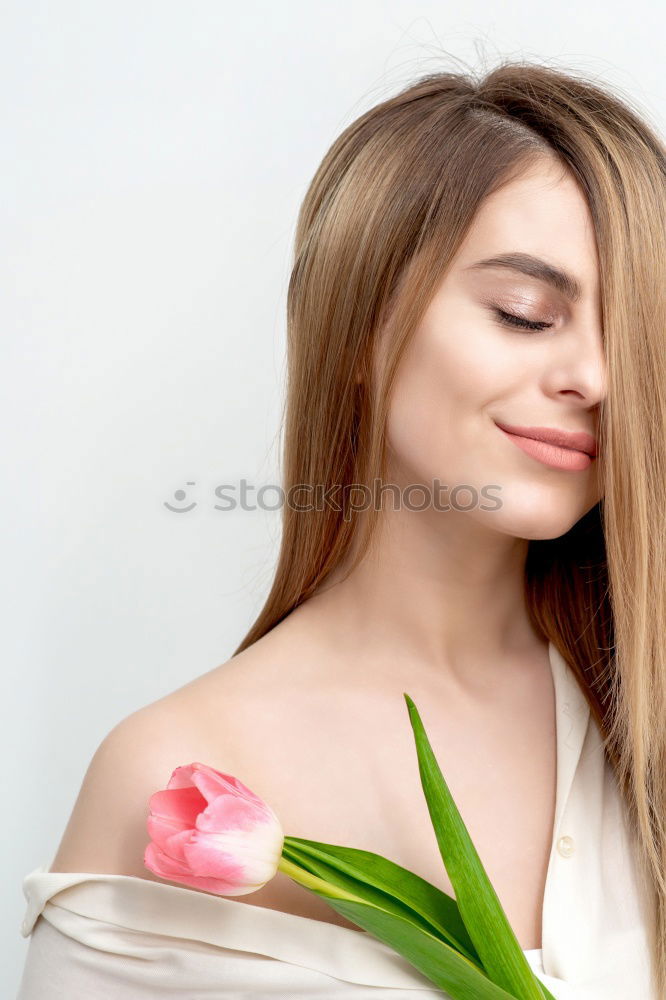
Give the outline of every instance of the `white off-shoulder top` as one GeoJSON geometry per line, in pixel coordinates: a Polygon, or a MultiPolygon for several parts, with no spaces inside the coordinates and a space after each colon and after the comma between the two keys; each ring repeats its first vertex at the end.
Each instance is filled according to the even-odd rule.
{"type": "MultiPolygon", "coordinates": [[[[27,909],[19,932],[30,940],[17,1000],[144,1000],[168,997],[177,1000],[234,1000],[244,998],[340,998],[346,1000],[446,1000],[446,996],[401,956],[367,932],[147,879],[113,874],[51,872],[40,866],[23,878],[27,909]]],[[[530,966],[558,1000],[655,1000],[650,979],[647,924],[653,919],[652,902],[635,863],[635,850],[612,769],[605,756],[600,731],[572,671],[552,643],[548,652],[556,691],[557,779],[554,830],[543,904],[542,948],[525,951],[530,966]]]]}

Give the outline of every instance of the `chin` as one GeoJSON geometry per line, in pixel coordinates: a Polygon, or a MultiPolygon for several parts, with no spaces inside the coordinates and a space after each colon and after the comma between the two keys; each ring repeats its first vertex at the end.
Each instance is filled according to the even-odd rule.
{"type": "Polygon", "coordinates": [[[566,534],[571,528],[575,522],[571,522],[564,525],[554,526],[543,526],[532,529],[531,528],[521,533],[519,537],[530,540],[549,540],[558,538],[566,534]]]}
{"type": "Polygon", "coordinates": [[[500,517],[490,522],[496,531],[515,537],[530,540],[548,540],[558,538],[567,533],[584,515],[586,511],[572,513],[560,511],[554,512],[549,516],[547,512],[530,510],[522,512],[516,511],[510,513],[504,509],[500,517]]]}
{"type": "Polygon", "coordinates": [[[592,489],[590,483],[580,482],[557,483],[546,486],[533,484],[522,480],[505,482],[499,496],[503,504],[499,509],[486,511],[484,515],[485,523],[504,533],[527,539],[555,539],[565,534],[598,503],[598,490],[592,489]]]}

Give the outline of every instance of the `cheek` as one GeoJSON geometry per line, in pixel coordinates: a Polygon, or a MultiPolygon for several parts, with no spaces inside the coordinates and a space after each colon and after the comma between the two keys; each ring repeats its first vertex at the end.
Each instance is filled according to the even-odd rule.
{"type": "Polygon", "coordinates": [[[449,320],[445,331],[442,324],[423,324],[415,336],[402,361],[394,387],[389,414],[388,436],[391,448],[403,459],[420,457],[422,461],[452,456],[464,444],[467,449],[478,443],[478,436],[485,409],[504,393],[515,369],[493,339],[474,333],[473,328],[460,317],[456,324],[449,320]]]}
{"type": "Polygon", "coordinates": [[[492,387],[487,376],[487,367],[479,364],[479,355],[470,338],[446,336],[431,329],[420,331],[402,361],[392,394],[387,432],[389,445],[395,456],[417,476],[443,475],[445,468],[451,469],[457,452],[478,442],[479,424],[492,387]]]}

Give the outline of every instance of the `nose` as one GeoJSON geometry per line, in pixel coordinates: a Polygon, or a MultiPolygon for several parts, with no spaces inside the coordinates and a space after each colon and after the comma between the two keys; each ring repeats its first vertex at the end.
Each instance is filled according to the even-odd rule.
{"type": "Polygon", "coordinates": [[[589,324],[584,328],[580,325],[561,341],[550,373],[550,389],[553,394],[579,400],[581,406],[588,408],[599,404],[605,399],[608,387],[608,376],[604,337],[600,324],[595,322],[589,324]]]}

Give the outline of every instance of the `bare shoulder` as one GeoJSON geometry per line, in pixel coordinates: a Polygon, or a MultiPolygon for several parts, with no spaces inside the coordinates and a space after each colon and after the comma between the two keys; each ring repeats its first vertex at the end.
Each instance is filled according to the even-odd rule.
{"type": "MultiPolygon", "coordinates": [[[[351,743],[335,730],[335,717],[320,660],[307,655],[307,645],[299,641],[298,630],[270,633],[244,651],[155,702],[136,711],[116,725],[100,743],[89,764],[50,871],[123,874],[164,883],[142,864],[149,837],[146,825],[150,795],[165,787],[174,768],[198,760],[239,779],[274,808],[286,834],[343,843],[348,832],[339,805],[350,797],[350,774],[360,772],[351,743]],[[338,754],[331,756],[331,739],[338,743],[338,754]]],[[[263,888],[235,901],[275,909],[349,927],[353,926],[313,894],[280,872],[263,888]]]]}
{"type": "Polygon", "coordinates": [[[149,838],[146,825],[149,797],[157,790],[165,787],[174,769],[183,764],[199,761],[241,778],[246,769],[242,764],[243,722],[252,716],[252,687],[233,659],[160,699],[135,711],[115,725],[99,744],[88,764],[77,797],[50,870],[62,872],[90,872],[129,875],[159,881],[142,863],[149,838]]]}
{"type": "Polygon", "coordinates": [[[274,806],[275,783],[265,767],[280,731],[286,724],[286,699],[279,694],[289,688],[282,665],[276,661],[277,643],[264,640],[156,701],[123,718],[104,738],[91,758],[50,871],[102,872],[162,881],[143,865],[144,852],[149,839],[146,824],[149,797],[157,790],[165,787],[175,767],[198,760],[237,777],[274,806]]]}

